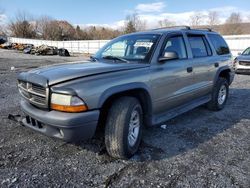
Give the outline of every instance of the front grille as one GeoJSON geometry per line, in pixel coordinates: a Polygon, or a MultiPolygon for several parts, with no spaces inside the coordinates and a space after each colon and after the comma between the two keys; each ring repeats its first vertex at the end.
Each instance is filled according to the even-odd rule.
{"type": "Polygon", "coordinates": [[[250,61],[239,61],[239,64],[245,66],[250,66],[250,61]]]}
{"type": "Polygon", "coordinates": [[[18,82],[18,86],[20,94],[31,103],[39,107],[46,108],[48,107],[48,88],[43,87],[39,85],[32,83],[19,80],[18,82]]]}
{"type": "Polygon", "coordinates": [[[38,85],[32,84],[32,90],[35,92],[46,96],[46,89],[38,85]]]}

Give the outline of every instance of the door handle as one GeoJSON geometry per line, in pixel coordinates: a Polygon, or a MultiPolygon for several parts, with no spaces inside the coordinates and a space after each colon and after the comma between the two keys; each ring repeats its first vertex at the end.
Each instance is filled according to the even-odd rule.
{"type": "Polygon", "coordinates": [[[187,70],[188,73],[191,73],[193,71],[193,67],[188,67],[187,70]]]}
{"type": "Polygon", "coordinates": [[[215,67],[219,67],[219,63],[217,61],[214,65],[215,67]]]}

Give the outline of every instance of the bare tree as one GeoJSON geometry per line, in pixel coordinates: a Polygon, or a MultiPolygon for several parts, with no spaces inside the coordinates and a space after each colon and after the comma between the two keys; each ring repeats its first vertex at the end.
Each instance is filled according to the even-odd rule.
{"type": "Polygon", "coordinates": [[[83,33],[84,34],[79,25],[77,25],[76,28],[75,38],[78,40],[79,40],[83,37],[83,33]]]}
{"type": "Polygon", "coordinates": [[[217,11],[209,11],[208,16],[208,25],[211,27],[217,25],[221,24],[220,23],[219,14],[217,11]]]}
{"type": "Polygon", "coordinates": [[[194,13],[194,14],[190,16],[190,25],[193,26],[199,26],[204,23],[205,14],[204,16],[204,14],[200,12],[198,12],[194,13]]]}
{"type": "Polygon", "coordinates": [[[146,22],[145,20],[141,20],[138,14],[137,13],[133,13],[133,14],[127,16],[125,23],[125,27],[124,31],[125,33],[129,33],[137,31],[141,31],[146,29],[146,22]]]}
{"type": "Polygon", "coordinates": [[[174,26],[177,24],[173,21],[168,20],[170,19],[164,18],[166,19],[161,20],[158,22],[161,28],[162,27],[169,27],[174,26]]]}
{"type": "Polygon", "coordinates": [[[5,24],[3,22],[3,18],[4,14],[3,16],[4,12],[4,11],[0,6],[0,35],[5,35],[5,24]]]}
{"type": "Polygon", "coordinates": [[[48,33],[48,29],[50,26],[50,24],[53,19],[48,16],[43,16],[39,18],[36,21],[36,31],[39,38],[48,39],[49,39],[48,33]]]}
{"type": "Polygon", "coordinates": [[[228,24],[235,24],[242,23],[242,18],[240,13],[233,12],[227,19],[226,22],[228,24]]]}
{"type": "Polygon", "coordinates": [[[32,24],[32,19],[30,15],[29,15],[25,12],[18,12],[15,16],[15,18],[10,21],[9,28],[10,29],[13,36],[17,37],[28,38],[32,38],[36,37],[35,25],[34,22],[32,24]]]}
{"type": "Polygon", "coordinates": [[[237,35],[242,34],[242,27],[241,29],[242,18],[240,13],[237,13],[233,12],[226,20],[226,21],[222,28],[222,34],[227,35],[237,35]]]}
{"type": "Polygon", "coordinates": [[[38,36],[38,37],[42,38],[46,40],[71,40],[76,39],[77,35],[76,34],[76,30],[69,22],[65,21],[63,21],[55,20],[47,16],[44,16],[36,20],[36,32],[38,36]]]}

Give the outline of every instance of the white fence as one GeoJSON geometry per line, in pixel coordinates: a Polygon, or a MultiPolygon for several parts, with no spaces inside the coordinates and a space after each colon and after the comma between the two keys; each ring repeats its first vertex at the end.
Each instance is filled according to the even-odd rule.
{"type": "Polygon", "coordinates": [[[86,53],[93,54],[110,40],[86,40],[68,41],[56,41],[42,40],[30,39],[20,38],[8,37],[8,41],[13,43],[32,44],[35,46],[46,45],[50,46],[54,46],[58,48],[65,48],[71,53],[86,53]]]}
{"type": "Polygon", "coordinates": [[[241,52],[247,48],[250,47],[250,35],[234,35],[230,36],[223,36],[226,41],[228,44],[233,55],[233,56],[237,56],[238,53],[241,52]]]}
{"type": "MultiPolygon", "coordinates": [[[[93,54],[100,48],[108,42],[110,40],[88,40],[68,41],[58,41],[38,40],[32,39],[16,38],[10,37],[8,38],[9,42],[15,43],[34,44],[34,46],[38,46],[44,44],[44,45],[55,46],[59,48],[66,48],[69,52],[74,53],[86,53],[93,54]]],[[[250,35],[234,35],[230,36],[224,36],[225,39],[229,46],[231,50],[233,55],[235,56],[240,52],[241,52],[248,47],[250,47],[250,35]]]]}

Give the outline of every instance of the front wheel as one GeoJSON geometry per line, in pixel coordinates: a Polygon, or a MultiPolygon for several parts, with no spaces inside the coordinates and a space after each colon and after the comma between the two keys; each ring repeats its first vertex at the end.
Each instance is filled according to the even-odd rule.
{"type": "Polygon", "coordinates": [[[108,114],[107,121],[105,129],[105,143],[107,151],[112,157],[117,158],[128,158],[135,154],[138,149],[141,140],[143,120],[142,115],[142,110],[141,106],[139,102],[136,98],[132,97],[123,97],[116,100],[111,107],[108,114]]]}
{"type": "Polygon", "coordinates": [[[219,77],[219,78],[216,83],[212,92],[212,97],[211,101],[207,104],[208,109],[215,111],[218,111],[224,108],[225,104],[226,104],[229,92],[229,86],[228,81],[224,78],[219,77]]]}

